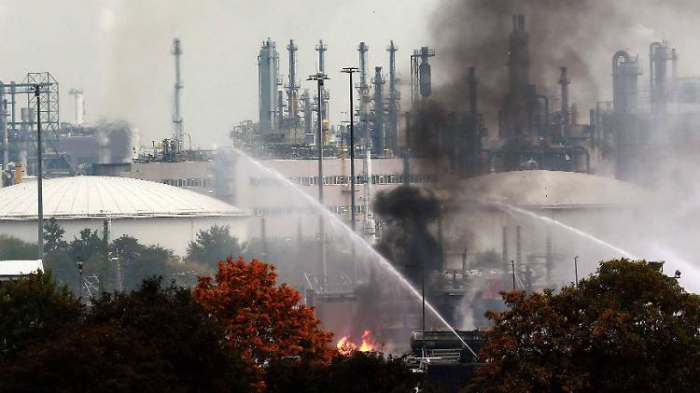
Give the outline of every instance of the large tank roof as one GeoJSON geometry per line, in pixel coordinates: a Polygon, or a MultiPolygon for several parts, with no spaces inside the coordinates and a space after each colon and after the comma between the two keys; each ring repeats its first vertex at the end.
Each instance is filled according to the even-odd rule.
{"type": "MultiPolygon", "coordinates": [[[[244,211],[214,198],[191,191],[155,182],[129,178],[117,177],[78,176],[43,180],[43,202],[45,218],[67,219],[94,218],[186,217],[231,216],[240,216],[247,215],[244,211]]],[[[21,220],[37,218],[37,182],[28,182],[0,189],[0,220],[21,220]]]]}
{"type": "Polygon", "coordinates": [[[517,206],[535,208],[567,208],[641,206],[653,200],[653,193],[646,189],[634,184],[610,178],[579,173],[539,170],[498,173],[475,177],[463,181],[462,188],[467,197],[472,197],[480,199],[490,198],[517,206]]]}

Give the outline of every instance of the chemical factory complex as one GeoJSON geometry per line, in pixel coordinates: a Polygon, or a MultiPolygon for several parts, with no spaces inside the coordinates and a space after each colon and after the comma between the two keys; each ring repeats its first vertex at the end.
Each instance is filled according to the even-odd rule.
{"type": "MultiPolygon", "coordinates": [[[[464,64],[465,80],[456,81],[463,93],[463,107],[438,107],[440,89],[431,79],[442,70],[432,64],[442,55],[428,46],[407,51],[392,40],[380,49],[387,61],[380,67],[368,63],[369,46],[363,41],[357,44],[357,62],[340,72],[326,68],[327,45],[321,40],[315,43],[317,70],[297,70],[298,44],[294,39],[263,39],[257,58],[259,117],[230,126],[230,146],[209,150],[192,150],[192,135],[185,133],[181,95],[183,87],[180,62],[186,43],[175,38],[171,52],[175,66],[172,130],[163,131],[161,140],[141,146],[129,124],[118,122],[84,123],[84,92],[77,88],[69,89],[75,107],[59,111],[58,95],[66,91],[50,73],[30,73],[20,80],[0,83],[0,155],[2,162],[0,197],[0,233],[37,241],[37,173],[43,165],[43,220],[55,218],[72,238],[83,228],[109,228],[109,237],[130,234],[149,244],[161,244],[181,256],[199,231],[214,225],[227,225],[238,239],[260,245],[273,264],[304,254],[305,263],[279,270],[294,272],[284,278],[304,293],[306,303],[314,305],[325,329],[346,335],[364,301],[361,289],[372,282],[369,264],[357,262],[364,254],[338,225],[336,218],[353,228],[368,244],[381,246],[391,235],[392,223],[375,208],[377,197],[407,185],[427,191],[439,201],[438,218],[427,223],[427,236],[436,241],[439,251],[434,264],[420,267],[430,300],[450,323],[466,330],[484,327],[483,311],[500,305],[498,292],[512,287],[531,291],[571,281],[573,258],[594,260],[600,256],[583,242],[560,233],[544,221],[530,219],[524,211],[615,239],[616,227],[589,218],[631,218],[653,198],[657,163],[667,159],[671,151],[691,153],[700,150],[700,78],[678,75],[679,54],[667,41],[651,42],[648,53],[609,53],[612,97],[603,97],[590,109],[572,103],[570,89],[578,83],[570,64],[542,64],[532,56],[527,17],[515,14],[510,31],[503,31],[501,39],[509,42],[509,51],[503,55],[505,80],[499,104],[480,101],[480,69],[464,64]],[[547,86],[534,86],[530,76],[535,67],[552,67],[559,76],[547,86]],[[335,78],[348,78],[348,90],[329,92],[323,81],[332,73],[335,78]],[[352,109],[332,105],[335,96],[352,95],[352,109]],[[326,220],[309,199],[319,200],[335,217],[326,220]],[[328,120],[330,112],[351,114],[335,125],[328,120]],[[397,64],[410,64],[410,74],[399,75],[397,64]],[[484,106],[499,108],[481,112],[484,106]]],[[[404,340],[420,327],[420,305],[408,293],[374,307],[374,329],[387,339],[404,340]]],[[[430,320],[428,329],[440,329],[440,323],[430,320]]]]}

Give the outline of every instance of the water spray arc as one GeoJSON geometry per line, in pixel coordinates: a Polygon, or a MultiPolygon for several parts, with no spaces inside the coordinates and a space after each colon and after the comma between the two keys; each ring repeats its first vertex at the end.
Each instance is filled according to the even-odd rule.
{"type": "Polygon", "coordinates": [[[527,216],[548,224],[554,225],[567,231],[589,240],[597,244],[621,254],[623,257],[635,260],[640,259],[628,252],[622,249],[604,241],[588,233],[573,227],[567,225],[561,222],[545,216],[539,215],[533,212],[510,205],[502,202],[490,201],[488,204],[494,205],[503,209],[504,210],[527,216]]]}
{"type": "MultiPolygon", "coordinates": [[[[302,191],[293,183],[279,172],[267,167],[242,151],[234,148],[234,150],[239,156],[244,158],[257,168],[272,176],[282,184],[286,185],[292,189],[300,196],[321,213],[322,216],[327,216],[327,221],[335,227],[339,228],[345,232],[353,243],[358,245],[374,257],[372,261],[378,263],[378,265],[393,276],[417,299],[422,301],[423,298],[421,294],[398,270],[359,235],[355,232],[343,222],[334,214],[328,210],[311,196],[302,191]]],[[[430,302],[426,301],[425,306],[451,333],[455,335],[465,348],[478,360],[478,355],[464,340],[430,302]]]]}

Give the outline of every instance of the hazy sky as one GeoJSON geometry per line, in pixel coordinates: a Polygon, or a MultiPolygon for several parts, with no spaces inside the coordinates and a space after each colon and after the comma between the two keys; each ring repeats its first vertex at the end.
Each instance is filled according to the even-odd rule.
{"type": "MultiPolygon", "coordinates": [[[[246,119],[257,120],[258,93],[256,60],[261,42],[269,36],[277,42],[283,76],[287,74],[286,45],[291,37],[298,45],[298,73],[301,80],[316,71],[317,57],[314,47],[320,38],[328,45],[326,59],[331,97],[331,118],[336,123],[348,106],[347,75],[338,73],[341,67],[357,65],[357,44],[364,39],[370,47],[369,64],[388,67],[387,45],[392,38],[399,47],[398,66],[401,72],[408,68],[408,54],[413,48],[428,44],[427,24],[432,2],[416,0],[358,0],[351,2],[331,2],[320,0],[283,1],[195,0],[0,0],[0,24],[5,32],[0,59],[0,79],[21,81],[27,72],[50,71],[59,82],[61,89],[61,119],[73,122],[73,101],[67,92],[72,88],[82,88],[85,93],[87,121],[95,121],[102,117],[125,118],[141,130],[141,144],[170,135],[174,71],[173,58],[170,54],[173,37],[180,37],[184,53],[182,63],[184,85],[183,110],[186,132],[191,133],[196,144],[206,148],[213,143],[228,143],[228,132],[234,124],[246,119]]],[[[309,82],[302,80],[302,88],[314,88],[309,82]]]]}
{"type": "MultiPolygon", "coordinates": [[[[461,0],[356,0],[352,2],[313,0],[257,0],[0,0],[0,25],[4,30],[0,66],[0,77],[3,81],[22,80],[27,72],[50,71],[61,85],[62,121],[73,121],[73,102],[68,92],[72,87],[85,90],[87,122],[106,117],[127,119],[141,131],[141,145],[170,135],[174,73],[173,58],[170,53],[174,36],[181,38],[184,53],[182,63],[184,84],[183,111],[186,132],[191,134],[196,145],[207,148],[213,143],[228,143],[228,133],[232,126],[246,119],[257,120],[258,93],[256,60],[261,42],[269,37],[278,43],[283,77],[287,74],[286,44],[292,37],[298,46],[298,72],[303,88],[315,88],[305,78],[316,70],[317,56],[314,47],[320,38],[329,46],[326,57],[331,97],[331,121],[337,124],[348,110],[347,76],[339,73],[340,67],[357,65],[359,40],[369,44],[370,72],[377,64],[388,68],[387,45],[392,38],[399,47],[397,66],[404,82],[408,82],[408,57],[412,50],[424,45],[435,47],[439,55],[434,59],[434,82],[443,84],[450,76],[439,68],[441,42],[434,42],[432,30],[456,28],[452,26],[436,26],[435,21],[442,20],[440,12],[450,8],[437,6],[461,0]]],[[[637,1],[619,0],[625,14],[640,21],[628,35],[609,37],[599,48],[600,58],[589,61],[600,81],[600,99],[610,99],[610,58],[616,49],[629,49],[632,54],[641,53],[642,64],[646,64],[647,45],[651,40],[667,38],[680,49],[682,71],[696,75],[700,48],[695,44],[695,13],[685,12],[689,1],[671,0],[661,9],[651,0],[644,1],[645,6],[632,7],[637,1]]],[[[575,74],[572,86],[573,101],[589,87],[576,84],[575,74]]],[[[561,64],[551,66],[555,73],[561,64]]],[[[557,89],[555,79],[549,88],[557,89]]],[[[538,15],[529,16],[534,24],[538,15]]],[[[506,57],[504,52],[503,69],[505,73],[506,57]]],[[[507,40],[508,30],[500,39],[507,40]]]]}

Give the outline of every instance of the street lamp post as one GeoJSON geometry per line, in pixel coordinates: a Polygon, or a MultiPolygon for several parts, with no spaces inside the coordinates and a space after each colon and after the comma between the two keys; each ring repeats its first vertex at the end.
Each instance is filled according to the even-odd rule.
{"type": "MultiPolygon", "coordinates": [[[[329,79],[327,75],[320,72],[309,76],[308,81],[314,80],[317,81],[318,97],[318,176],[319,202],[324,207],[323,186],[324,186],[323,171],[324,138],[323,131],[323,96],[322,96],[324,81],[329,79]]],[[[319,233],[321,248],[320,246],[323,280],[323,284],[325,287],[327,276],[326,249],[325,240],[325,230],[323,216],[323,212],[320,213],[319,220],[319,233]]]]}
{"type": "Polygon", "coordinates": [[[82,302],[82,284],[83,280],[82,277],[84,264],[85,262],[81,256],[78,256],[77,265],[78,270],[79,274],[79,298],[82,302]]]}
{"type": "MultiPolygon", "coordinates": [[[[351,175],[350,173],[351,183],[351,227],[354,234],[356,230],[356,220],[355,189],[356,185],[355,170],[355,162],[354,123],[354,101],[353,92],[354,88],[353,83],[353,74],[360,70],[356,67],[345,67],[340,71],[349,74],[350,115],[350,167],[351,175]]],[[[357,279],[357,268],[355,256],[355,251],[354,240],[351,243],[352,250],[353,270],[354,274],[353,277],[356,282],[357,279]]]]}
{"type": "Polygon", "coordinates": [[[578,286],[578,274],[577,261],[579,257],[577,254],[574,258],[575,266],[575,288],[579,287],[578,286]]]}

